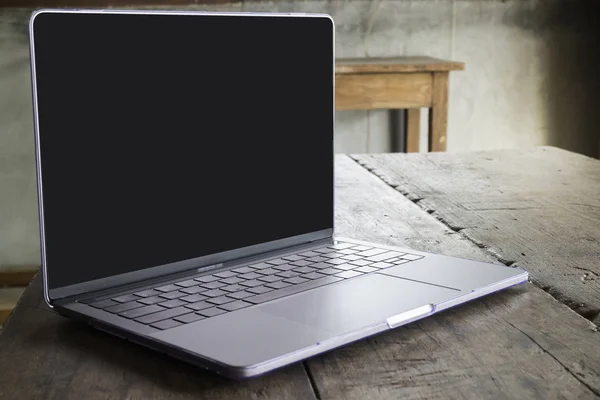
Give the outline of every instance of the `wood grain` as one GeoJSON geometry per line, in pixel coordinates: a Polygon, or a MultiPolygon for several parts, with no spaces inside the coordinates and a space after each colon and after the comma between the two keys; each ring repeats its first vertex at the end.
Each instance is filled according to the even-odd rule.
{"type": "Polygon", "coordinates": [[[595,323],[600,323],[600,161],[552,147],[543,147],[529,150],[504,150],[474,153],[411,155],[407,158],[384,155],[362,155],[355,158],[376,174],[461,235],[508,264],[515,263],[531,272],[533,281],[560,301],[595,323]]]}
{"type": "MultiPolygon", "coordinates": [[[[456,308],[424,320],[345,347],[310,360],[307,364],[322,399],[458,399],[505,398],[510,399],[543,398],[596,398],[600,391],[600,338],[593,325],[553,299],[546,293],[529,283],[456,308]]],[[[410,200],[365,171],[345,157],[338,157],[336,167],[336,230],[341,234],[367,240],[383,242],[480,260],[490,260],[493,256],[431,216],[410,200]]],[[[420,166],[411,164],[417,155],[394,154],[386,158],[403,160],[402,168],[410,170],[420,166]]],[[[416,176],[411,183],[419,185],[420,177],[416,176]]],[[[447,171],[446,179],[451,182],[451,171],[447,171]]]]}
{"type": "Polygon", "coordinates": [[[433,76],[432,103],[431,109],[429,115],[429,133],[428,141],[429,151],[440,152],[445,152],[447,145],[448,102],[449,80],[449,74],[446,72],[435,72],[433,76]]]}
{"type": "Polygon", "coordinates": [[[401,73],[449,71],[458,70],[464,70],[465,66],[464,63],[438,59],[424,56],[407,56],[403,57],[371,58],[356,58],[336,59],[336,74],[373,73],[384,73],[397,72],[401,73]]]}
{"type": "Polygon", "coordinates": [[[361,110],[430,107],[432,100],[432,76],[428,73],[406,74],[396,73],[388,74],[348,74],[336,75],[335,101],[337,110],[348,110],[363,109],[361,110]]]}
{"type": "Polygon", "coordinates": [[[407,153],[415,152],[419,152],[420,134],[420,109],[416,108],[405,110],[405,118],[406,148],[407,153]]]}

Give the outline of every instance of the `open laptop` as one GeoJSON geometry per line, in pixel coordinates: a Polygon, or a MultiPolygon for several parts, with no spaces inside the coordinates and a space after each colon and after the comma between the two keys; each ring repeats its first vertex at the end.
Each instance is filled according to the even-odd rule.
{"type": "Polygon", "coordinates": [[[88,322],[94,327],[233,378],[254,376],[383,331],[389,330],[484,295],[527,281],[528,274],[523,270],[334,237],[334,23],[328,15],[42,10],[31,15],[30,38],[44,297],[48,304],[64,316],[88,322]]]}

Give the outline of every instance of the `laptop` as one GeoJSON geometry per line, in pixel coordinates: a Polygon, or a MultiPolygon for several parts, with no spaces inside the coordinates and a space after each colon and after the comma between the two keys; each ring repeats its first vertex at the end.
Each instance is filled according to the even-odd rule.
{"type": "Polygon", "coordinates": [[[90,10],[39,10],[30,18],[30,42],[44,300],[57,312],[106,332],[232,378],[252,377],[420,319],[493,292],[528,281],[527,271],[334,236],[334,23],[329,15],[90,10]]]}

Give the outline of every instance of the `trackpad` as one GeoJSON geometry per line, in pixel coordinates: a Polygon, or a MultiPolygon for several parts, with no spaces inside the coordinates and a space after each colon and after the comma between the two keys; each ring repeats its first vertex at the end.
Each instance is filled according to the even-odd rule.
{"type": "Polygon", "coordinates": [[[421,306],[438,303],[446,299],[454,297],[460,294],[459,290],[432,285],[379,274],[372,274],[361,278],[330,285],[259,306],[261,311],[307,325],[326,330],[336,335],[348,333],[358,329],[375,325],[383,322],[388,318],[414,309],[421,306]]]}

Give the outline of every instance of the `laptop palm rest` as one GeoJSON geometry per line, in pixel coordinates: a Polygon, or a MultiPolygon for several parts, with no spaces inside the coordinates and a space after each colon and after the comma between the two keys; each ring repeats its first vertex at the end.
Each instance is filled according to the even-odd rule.
{"type": "Polygon", "coordinates": [[[421,283],[381,274],[373,274],[311,290],[263,304],[161,332],[153,333],[152,337],[228,365],[246,367],[255,365],[315,346],[322,342],[375,326],[385,324],[387,319],[429,304],[434,304],[461,294],[459,290],[421,283]]]}

